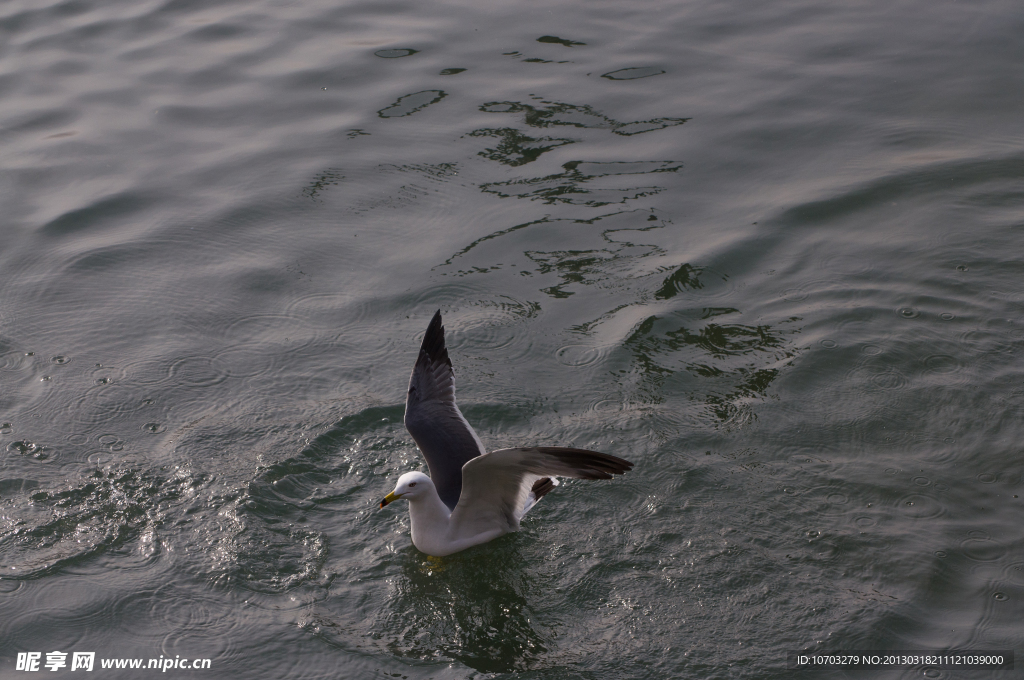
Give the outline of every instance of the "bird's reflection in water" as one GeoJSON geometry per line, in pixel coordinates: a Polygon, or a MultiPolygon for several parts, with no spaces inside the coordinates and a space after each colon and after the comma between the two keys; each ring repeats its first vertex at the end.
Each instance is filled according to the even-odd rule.
{"type": "Polygon", "coordinates": [[[429,558],[410,547],[402,553],[402,575],[396,578],[387,609],[385,627],[398,636],[388,645],[395,654],[426,659],[451,658],[483,673],[510,672],[534,668],[547,651],[552,634],[536,621],[535,607],[545,592],[525,566],[526,562],[517,545],[523,538],[519,535],[503,537],[493,542],[442,558],[429,558]]]}

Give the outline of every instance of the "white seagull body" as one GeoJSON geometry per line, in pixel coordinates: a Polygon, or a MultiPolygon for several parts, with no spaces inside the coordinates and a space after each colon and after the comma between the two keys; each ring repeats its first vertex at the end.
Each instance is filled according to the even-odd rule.
{"type": "Polygon", "coordinates": [[[556,476],[584,479],[608,479],[632,469],[633,463],[611,455],[582,449],[555,447],[514,448],[485,452],[481,442],[456,405],[453,373],[445,342],[440,310],[430,322],[411,376],[404,423],[426,459],[430,473],[410,472],[401,476],[395,488],[380,504],[381,509],[395,499],[409,500],[412,540],[416,549],[433,556],[445,556],[518,530],[521,519],[536,502],[558,484],[556,476]]]}

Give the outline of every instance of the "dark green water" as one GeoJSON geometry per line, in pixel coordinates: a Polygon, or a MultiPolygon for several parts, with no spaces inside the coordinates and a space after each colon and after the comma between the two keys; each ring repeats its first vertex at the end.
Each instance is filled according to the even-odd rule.
{"type": "MultiPolygon", "coordinates": [[[[18,653],[67,651],[67,668],[38,674],[63,678],[76,651],[96,653],[95,678],[153,678],[158,671],[101,669],[101,658],[210,658],[210,670],[167,670],[165,678],[785,678],[788,650],[1024,649],[1024,8],[1012,1],[805,2],[426,2],[11,0],[0,7],[0,678],[35,677],[16,669],[18,653]],[[578,445],[624,456],[637,468],[611,483],[568,482],[532,511],[521,532],[434,563],[411,547],[405,507],[376,508],[399,474],[423,464],[401,422],[408,375],[428,319],[442,308],[463,410],[489,448],[525,444],[578,445]]],[[[894,669],[864,673],[818,670],[800,677],[1015,677],[1018,671],[894,669]]]]}

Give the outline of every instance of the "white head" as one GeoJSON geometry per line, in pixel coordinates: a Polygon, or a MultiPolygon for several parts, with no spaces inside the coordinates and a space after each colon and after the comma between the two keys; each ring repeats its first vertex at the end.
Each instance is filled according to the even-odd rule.
{"type": "Polygon", "coordinates": [[[421,472],[407,472],[399,478],[395,489],[382,500],[380,504],[381,508],[394,501],[403,498],[409,500],[413,500],[433,488],[433,484],[430,478],[421,472]]]}

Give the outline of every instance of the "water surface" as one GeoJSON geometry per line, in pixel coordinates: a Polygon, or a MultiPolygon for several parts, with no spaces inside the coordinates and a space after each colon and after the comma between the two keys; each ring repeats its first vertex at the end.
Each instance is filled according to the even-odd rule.
{"type": "MultiPolygon", "coordinates": [[[[42,0],[0,6],[0,196],[0,676],[13,677],[20,652],[96,652],[98,676],[136,678],[148,672],[99,668],[99,658],[210,658],[210,671],[170,670],[166,677],[271,678],[512,678],[787,677],[787,650],[1024,648],[1024,463],[1024,289],[1023,12],[1016,2],[713,3],[505,2],[146,1],[42,0]],[[399,474],[423,464],[402,424],[406,384],[423,329],[436,309],[443,311],[462,409],[489,448],[539,443],[595,448],[634,460],[636,469],[611,483],[568,482],[532,511],[521,532],[436,562],[412,549],[404,507],[376,508],[399,474]]],[[[929,671],[929,677],[1010,677],[1013,671],[929,671]]],[[[878,676],[916,678],[922,671],[902,668],[878,676]]]]}

